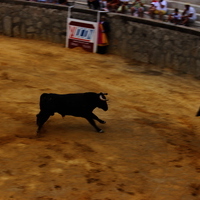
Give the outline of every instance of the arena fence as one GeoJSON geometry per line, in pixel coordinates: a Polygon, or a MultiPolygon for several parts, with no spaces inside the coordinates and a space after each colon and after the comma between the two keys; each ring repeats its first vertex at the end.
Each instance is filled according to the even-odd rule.
{"type": "MultiPolygon", "coordinates": [[[[109,36],[109,47],[108,52],[114,54],[122,56],[128,59],[132,59],[160,66],[161,67],[169,67],[182,72],[192,74],[196,77],[200,77],[200,31],[197,29],[169,24],[149,19],[145,19],[116,13],[107,13],[107,18],[110,23],[111,29],[109,36]]],[[[42,40],[65,44],[66,40],[66,23],[69,7],[62,5],[15,0],[0,0],[0,34],[13,37],[42,40]]],[[[71,17],[82,20],[95,21],[97,13],[93,10],[78,8],[72,8],[72,15],[71,17]]]]}

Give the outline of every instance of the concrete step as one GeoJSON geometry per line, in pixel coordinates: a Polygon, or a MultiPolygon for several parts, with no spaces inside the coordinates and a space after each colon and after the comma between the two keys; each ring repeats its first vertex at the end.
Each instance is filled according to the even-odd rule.
{"type": "Polygon", "coordinates": [[[198,28],[200,28],[200,21],[195,21],[194,26],[198,28]]]}
{"type": "Polygon", "coordinates": [[[193,4],[200,5],[200,1],[198,0],[174,0],[174,1],[182,3],[187,3],[190,2],[188,3],[193,4]]]}

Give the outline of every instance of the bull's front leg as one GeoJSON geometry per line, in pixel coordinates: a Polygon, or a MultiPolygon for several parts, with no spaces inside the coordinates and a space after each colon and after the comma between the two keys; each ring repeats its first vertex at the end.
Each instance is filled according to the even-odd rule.
{"type": "Polygon", "coordinates": [[[102,124],[105,124],[107,122],[105,121],[104,121],[98,118],[95,114],[91,113],[91,117],[96,120],[102,124]]]}
{"type": "Polygon", "coordinates": [[[86,116],[88,117],[85,117],[91,125],[95,128],[97,132],[101,133],[105,132],[103,130],[98,127],[92,117],[86,116]]]}

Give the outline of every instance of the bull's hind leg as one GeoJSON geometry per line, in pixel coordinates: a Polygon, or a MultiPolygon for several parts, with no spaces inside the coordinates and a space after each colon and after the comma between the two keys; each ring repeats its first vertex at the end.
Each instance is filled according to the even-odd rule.
{"type": "Polygon", "coordinates": [[[37,134],[38,137],[40,130],[45,122],[49,119],[50,115],[51,114],[47,113],[41,111],[36,115],[37,119],[37,127],[38,125],[37,134]]]}

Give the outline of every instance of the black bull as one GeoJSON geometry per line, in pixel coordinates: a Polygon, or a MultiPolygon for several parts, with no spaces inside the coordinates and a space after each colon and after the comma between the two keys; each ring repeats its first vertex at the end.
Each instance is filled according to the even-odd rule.
{"type": "Polygon", "coordinates": [[[94,120],[96,120],[102,124],[106,123],[106,122],[100,119],[94,114],[92,112],[96,107],[100,108],[107,112],[108,109],[107,100],[105,96],[108,93],[100,93],[86,92],[88,93],[67,94],[63,94],[43,93],[40,97],[40,112],[36,115],[37,119],[37,123],[38,127],[37,132],[38,134],[43,125],[49,118],[49,117],[54,115],[55,112],[59,113],[63,117],[66,115],[70,115],[78,117],[82,117],[88,120],[88,121],[97,131],[98,132],[103,132],[103,130],[99,128],[96,124],[94,120]]]}

